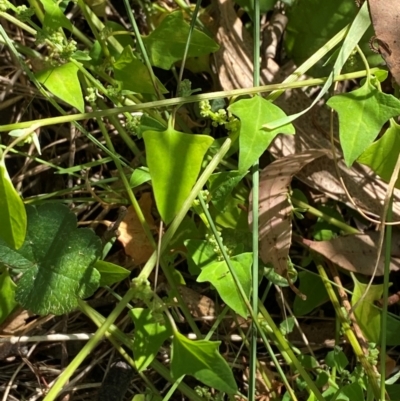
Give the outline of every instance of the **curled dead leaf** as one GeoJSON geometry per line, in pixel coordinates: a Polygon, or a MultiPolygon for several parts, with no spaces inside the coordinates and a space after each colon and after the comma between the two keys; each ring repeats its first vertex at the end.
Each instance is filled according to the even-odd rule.
{"type": "Polygon", "coordinates": [[[375,33],[375,37],[371,39],[371,46],[379,52],[384,59],[397,84],[400,85],[400,6],[400,2],[396,1],[368,0],[370,14],[375,33]]]}
{"type": "MultiPolygon", "coordinates": [[[[268,165],[260,174],[259,201],[259,224],[260,256],[264,263],[272,263],[276,272],[282,276],[286,276],[288,255],[291,242],[291,217],[292,207],[288,197],[289,186],[293,176],[307,164],[319,157],[328,155],[330,151],[323,149],[312,149],[301,153],[281,158],[268,165]]],[[[250,195],[249,225],[251,226],[252,222],[252,195],[250,195]]]]}
{"type": "MultiPolygon", "coordinates": [[[[366,234],[352,235],[338,237],[329,241],[312,241],[304,238],[300,241],[312,250],[318,253],[335,264],[339,267],[345,270],[365,275],[372,276],[374,271],[377,255],[377,248],[379,232],[370,232],[366,234]]],[[[392,243],[392,255],[390,263],[390,270],[395,271],[400,270],[399,245],[400,232],[395,233],[392,243]]],[[[384,274],[384,257],[382,253],[377,270],[376,275],[380,276],[384,274]]]]}
{"type": "MultiPolygon", "coordinates": [[[[127,212],[119,227],[119,235],[118,239],[125,249],[125,253],[131,257],[135,265],[139,265],[145,263],[152,254],[154,250],[143,229],[137,215],[132,206],[127,209],[127,212]]],[[[151,229],[155,227],[155,223],[151,214],[152,200],[150,192],[143,193],[143,194],[138,202],[145,218],[151,229]]]]}

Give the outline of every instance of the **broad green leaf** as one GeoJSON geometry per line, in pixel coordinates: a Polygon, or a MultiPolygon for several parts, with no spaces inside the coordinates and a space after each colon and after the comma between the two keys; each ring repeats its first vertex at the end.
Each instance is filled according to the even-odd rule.
{"type": "MultiPolygon", "coordinates": [[[[182,12],[178,11],[170,13],[166,16],[158,27],[148,36],[142,39],[148,49],[152,65],[167,70],[169,70],[176,61],[182,60],[190,28],[189,24],[183,18],[182,12]]],[[[219,47],[217,43],[207,35],[195,28],[192,35],[187,57],[194,57],[199,56],[217,51],[219,47]]]]}
{"type": "MultiPolygon", "coordinates": [[[[142,61],[135,57],[130,46],[126,46],[120,55],[113,65],[115,79],[121,83],[122,89],[132,91],[138,93],[156,94],[149,71],[142,61]]],[[[155,80],[161,93],[166,93],[168,92],[158,79],[155,80]]]]}
{"type": "Polygon", "coordinates": [[[296,316],[302,316],[307,314],[320,305],[329,300],[329,297],[327,293],[324,285],[320,277],[314,274],[308,273],[307,271],[303,271],[299,273],[300,284],[299,289],[302,294],[306,295],[307,298],[304,300],[297,296],[295,298],[293,306],[293,311],[296,316]]]}
{"type": "Polygon", "coordinates": [[[188,239],[184,243],[188,251],[188,263],[189,271],[192,275],[196,275],[200,274],[202,268],[206,267],[208,265],[217,261],[217,254],[215,249],[213,245],[208,241],[193,239],[188,239]]]}
{"type": "Polygon", "coordinates": [[[165,124],[146,114],[143,114],[140,119],[140,125],[136,127],[135,128],[135,134],[139,137],[137,138],[142,138],[143,132],[150,130],[157,131],[164,131],[166,128],[165,124]]]}
{"type": "Polygon", "coordinates": [[[71,105],[77,109],[82,113],[84,112],[84,101],[80,84],[77,74],[79,69],[76,65],[71,62],[60,66],[41,71],[35,74],[36,78],[53,94],[65,102],[71,105]]]}
{"type": "Polygon", "coordinates": [[[226,201],[226,203],[223,211],[220,212],[213,208],[210,208],[210,212],[217,225],[226,228],[248,231],[248,213],[245,208],[245,203],[243,200],[239,199],[229,196],[226,201]]]}
{"type": "MultiPolygon", "coordinates": [[[[333,83],[334,77],[340,73],[345,63],[351,56],[354,52],[354,49],[360,41],[363,35],[367,35],[368,34],[367,30],[371,25],[368,9],[367,2],[364,2],[351,24],[349,29],[344,29],[338,33],[340,37],[346,32],[346,36],[340,49],[333,67],[330,71],[328,78],[319,93],[314,99],[311,105],[302,110],[302,111],[281,119],[271,122],[264,127],[269,130],[282,126],[296,119],[310,110],[313,106],[317,104],[328,91],[333,83]]],[[[323,54],[327,54],[328,47],[325,44],[318,52],[314,54],[308,62],[303,64],[302,71],[304,73],[308,71],[309,65],[313,65],[322,58],[314,55],[318,53],[323,54]]],[[[367,40],[369,41],[372,34],[369,35],[367,40]]]]}
{"type": "Polygon", "coordinates": [[[385,122],[394,117],[400,114],[400,101],[393,96],[381,92],[373,85],[368,81],[360,88],[352,92],[335,96],[329,99],[327,104],[338,112],[339,120],[339,131],[340,141],[343,151],[346,164],[350,167],[353,163],[372,143],[378,135],[385,122]]]}
{"type": "MultiPolygon", "coordinates": [[[[208,281],[215,287],[222,300],[234,311],[243,317],[247,317],[248,313],[248,310],[244,301],[241,297],[231,273],[225,261],[220,261],[208,264],[203,268],[197,279],[198,282],[203,282],[208,281]]],[[[246,295],[249,296],[251,291],[251,277],[252,253],[243,253],[243,254],[235,256],[230,259],[233,268],[246,295]]]]}
{"type": "Polygon", "coordinates": [[[64,15],[58,4],[57,0],[40,0],[43,5],[45,12],[45,17],[43,23],[43,27],[46,29],[58,30],[61,27],[66,28],[72,32],[73,26],[69,19],[64,15]]]}
{"type": "Polygon", "coordinates": [[[208,189],[210,193],[213,204],[219,211],[224,211],[226,206],[227,199],[233,190],[242,179],[246,173],[240,173],[237,171],[230,171],[226,172],[223,172],[212,174],[209,179],[208,189]]]}
{"type": "Polygon", "coordinates": [[[174,130],[172,127],[168,127],[165,131],[161,132],[157,131],[147,131],[143,133],[146,151],[147,162],[152,180],[154,194],[158,210],[165,224],[169,224],[178,212],[194,185],[199,174],[204,155],[213,141],[212,137],[205,135],[198,135],[182,133],[174,130]]]}
{"type": "Polygon", "coordinates": [[[171,336],[172,333],[169,327],[166,326],[164,322],[160,322],[153,317],[151,310],[139,308],[136,308],[129,311],[135,325],[135,334],[133,344],[133,352],[134,354],[136,367],[139,372],[143,371],[154,359],[159,349],[166,339],[171,336]]]}
{"type": "Polygon", "coordinates": [[[4,321],[19,304],[15,301],[15,291],[16,285],[13,281],[9,275],[10,274],[6,271],[0,274],[0,326],[4,321]]]}
{"type": "Polygon", "coordinates": [[[277,129],[269,131],[262,129],[262,126],[276,120],[286,117],[286,114],[277,106],[259,96],[254,96],[253,98],[240,100],[232,104],[228,109],[241,120],[241,124],[239,138],[239,167],[238,169],[240,173],[245,173],[252,165],[265,151],[276,136],[281,133],[286,134],[295,134],[295,130],[292,124],[288,124],[277,129]]]}
{"type": "MultiPolygon", "coordinates": [[[[288,16],[289,20],[286,31],[285,40],[285,46],[289,54],[298,66],[310,57],[344,27],[353,21],[358,9],[354,0],[298,0],[288,10],[288,16]],[[315,13],[318,9],[318,18],[315,18],[315,13]]],[[[382,60],[379,54],[373,53],[369,47],[368,40],[374,34],[371,27],[360,43],[361,48],[368,59],[370,65],[376,65],[382,60]]],[[[329,55],[320,60],[316,66],[309,71],[309,75],[318,76],[329,74],[332,68],[330,60],[326,63],[328,59],[329,55]]],[[[356,70],[363,69],[362,60],[358,54],[352,54],[346,66],[346,70],[356,70]]],[[[336,59],[337,54],[332,57],[332,60],[336,59]]]]}
{"type": "Polygon", "coordinates": [[[368,285],[360,282],[356,279],[355,275],[351,273],[354,284],[354,289],[351,301],[353,307],[361,297],[365,297],[357,306],[353,312],[360,327],[368,341],[378,343],[380,338],[381,326],[381,310],[375,306],[374,302],[382,298],[384,284],[371,285],[367,293],[365,292],[368,285]]]}
{"type": "Polygon", "coordinates": [[[121,281],[130,275],[130,271],[122,267],[112,263],[101,260],[97,260],[94,265],[94,267],[100,274],[100,281],[99,286],[103,287],[104,286],[109,286],[113,284],[121,281]]]}
{"type": "MultiPolygon", "coordinates": [[[[400,152],[400,125],[396,124],[393,120],[390,120],[390,126],[386,131],[384,135],[366,149],[358,159],[357,161],[367,165],[377,174],[383,179],[390,182],[390,180],[400,152]]],[[[396,181],[396,186],[400,188],[400,178],[396,181]]]]}
{"type": "Polygon", "coordinates": [[[348,384],[342,387],[339,392],[336,398],[335,397],[335,401],[365,401],[364,393],[362,388],[360,384],[357,382],[353,382],[355,383],[348,384]]]}
{"type": "Polygon", "coordinates": [[[218,352],[218,348],[221,343],[219,340],[214,342],[203,340],[192,341],[188,339],[176,331],[173,339],[171,361],[171,375],[175,380],[184,375],[191,375],[204,384],[219,391],[234,395],[237,391],[237,386],[231,368],[218,352]]]}
{"type": "Polygon", "coordinates": [[[28,227],[25,242],[18,251],[11,250],[4,242],[0,242],[0,261],[16,271],[23,273],[18,282],[16,293],[16,300],[25,308],[39,315],[53,314],[58,315],[69,312],[77,306],[77,297],[85,298],[91,295],[99,287],[100,273],[92,266],[101,254],[101,241],[91,229],[86,228],[76,229],[77,222],[75,215],[66,207],[57,203],[49,203],[38,206],[27,206],[28,227]]]}
{"type": "Polygon", "coordinates": [[[328,353],[325,359],[325,362],[329,367],[337,369],[339,373],[342,373],[344,369],[348,366],[349,362],[344,352],[339,349],[335,349],[332,351],[328,352],[328,353]]]}
{"type": "Polygon", "coordinates": [[[150,181],[151,177],[149,173],[147,168],[141,167],[143,168],[138,168],[134,170],[131,176],[129,181],[131,189],[139,186],[146,182],[150,181]]]}
{"type": "MultiPolygon", "coordinates": [[[[170,242],[169,245],[172,250],[183,247],[185,242],[188,238],[192,239],[196,239],[201,238],[197,225],[193,218],[186,215],[183,220],[176,232],[173,238],[170,242]]],[[[189,270],[190,272],[190,267],[189,270]]]]}
{"type": "Polygon", "coordinates": [[[21,198],[15,189],[12,183],[3,160],[1,160],[0,164],[0,237],[11,249],[19,249],[22,245],[25,239],[27,220],[25,207],[21,198]]]}
{"type": "Polygon", "coordinates": [[[135,46],[135,42],[132,35],[126,29],[124,26],[116,22],[112,21],[105,21],[104,25],[106,29],[110,29],[113,32],[119,32],[119,34],[113,36],[120,44],[123,48],[129,46],[132,48],[136,47],[135,46]]]}

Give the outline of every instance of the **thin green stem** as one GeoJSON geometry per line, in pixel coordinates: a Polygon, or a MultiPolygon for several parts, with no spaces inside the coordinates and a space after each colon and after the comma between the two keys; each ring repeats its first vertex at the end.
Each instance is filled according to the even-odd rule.
{"type": "MultiPolygon", "coordinates": [[[[386,343],[387,326],[388,304],[389,287],[390,285],[389,279],[392,247],[392,225],[387,225],[385,229],[385,267],[384,272],[383,295],[383,299],[381,323],[380,357],[381,391],[381,401],[385,401],[386,399],[385,379],[386,375],[386,355],[387,357],[386,349],[387,341],[386,343]]],[[[392,215],[393,195],[391,195],[390,201],[386,218],[386,221],[392,221],[392,215]]]]}
{"type": "MultiPolygon", "coordinates": [[[[284,381],[293,400],[296,400],[295,395],[286,379],[285,375],[281,369],[278,362],[260,325],[258,318],[249,302],[237,275],[231,264],[230,259],[224,247],[208,209],[200,193],[198,197],[216,241],[234,281],[239,294],[245,304],[248,311],[254,323],[264,342],[276,367],[281,375],[282,380],[284,381]]],[[[319,401],[324,401],[322,395],[300,362],[296,357],[287,342],[278,329],[264,306],[259,303],[256,310],[260,309],[264,318],[272,329],[273,334],[269,333],[276,339],[282,354],[288,354],[288,360],[294,365],[308,385],[309,390],[315,394],[319,401]]]]}
{"type": "Polygon", "coordinates": [[[351,327],[346,315],[343,311],[336,294],[330,282],[323,266],[317,263],[317,268],[320,275],[330,298],[331,302],[334,307],[336,314],[340,321],[343,331],[352,347],[354,352],[368,376],[370,384],[376,399],[380,399],[380,390],[377,378],[373,368],[364,353],[351,327]]]}
{"type": "MultiPolygon", "coordinates": [[[[273,84],[252,88],[238,89],[227,91],[219,91],[211,93],[192,95],[192,96],[172,98],[121,107],[117,107],[113,109],[84,113],[72,114],[58,117],[46,118],[39,120],[34,120],[0,126],[0,132],[5,132],[10,130],[30,127],[33,123],[40,127],[57,124],[94,118],[100,118],[121,113],[147,110],[153,108],[157,108],[168,107],[185,104],[198,102],[202,100],[208,100],[217,99],[223,97],[239,96],[249,94],[254,94],[282,90],[306,87],[317,86],[324,84],[328,78],[320,78],[288,83],[273,84]]],[[[365,77],[367,71],[360,71],[352,73],[339,75],[335,77],[334,82],[365,77]]],[[[379,68],[370,69],[372,73],[380,70],[379,68]]]]}
{"type": "Polygon", "coordinates": [[[127,303],[131,301],[137,291],[136,288],[130,288],[119,303],[117,305],[94,335],[86,344],[61,374],[47,395],[45,396],[44,401],[53,401],[57,396],[63,387],[72,375],[89,354],[94,350],[97,345],[101,340],[110,326],[118,317],[124,309],[127,303]]]}
{"type": "Polygon", "coordinates": [[[361,232],[353,227],[352,227],[341,221],[328,215],[317,209],[304,202],[292,197],[291,200],[294,205],[317,217],[321,218],[327,222],[339,228],[344,232],[348,234],[361,234],[361,232]]]}
{"type": "Polygon", "coordinates": [[[186,41],[183,57],[180,68],[179,76],[178,80],[177,85],[176,95],[179,96],[180,94],[181,83],[185,66],[186,61],[188,52],[190,45],[191,40],[193,31],[194,31],[198,13],[200,9],[201,1],[202,0],[197,0],[196,3],[195,9],[192,16],[191,17],[191,22],[188,35],[186,41]]]}
{"type": "MultiPolygon", "coordinates": [[[[92,308],[84,301],[78,300],[81,311],[92,320],[97,327],[102,327],[106,319],[99,312],[92,308]]],[[[119,329],[119,328],[112,324],[106,332],[106,337],[111,336],[123,344],[129,349],[132,349],[133,345],[133,339],[129,337],[119,329]]],[[[151,364],[152,368],[165,379],[171,383],[175,382],[167,368],[160,362],[156,359],[154,359],[151,364]]],[[[198,396],[194,390],[184,383],[180,383],[178,388],[185,396],[194,401],[206,401],[198,396]]],[[[159,392],[155,389],[153,390],[153,384],[148,387],[156,394],[159,392]]],[[[147,384],[147,378],[140,373],[139,374],[147,384]]]]}
{"type": "Polygon", "coordinates": [[[146,66],[150,75],[151,80],[158,99],[161,99],[162,97],[159,86],[158,85],[157,80],[155,76],[145,47],[141,36],[135,19],[133,15],[132,9],[129,4],[129,0],[123,0],[128,17],[131,24],[133,28],[135,34],[136,40],[140,50],[146,66]]]}
{"type": "MultiPolygon", "coordinates": [[[[259,218],[258,214],[259,206],[259,161],[257,158],[252,167],[252,249],[253,253],[252,274],[252,281],[251,304],[254,314],[258,316],[258,303],[259,293],[258,289],[259,281],[259,277],[258,273],[259,269],[259,218]]],[[[260,5],[258,0],[253,0],[253,6],[254,10],[253,15],[253,35],[254,39],[253,54],[253,86],[259,86],[260,82],[260,5]]],[[[249,384],[248,397],[249,401],[254,401],[256,396],[257,359],[257,343],[258,337],[257,326],[253,320],[251,325],[250,348],[249,375],[249,384]]]]}

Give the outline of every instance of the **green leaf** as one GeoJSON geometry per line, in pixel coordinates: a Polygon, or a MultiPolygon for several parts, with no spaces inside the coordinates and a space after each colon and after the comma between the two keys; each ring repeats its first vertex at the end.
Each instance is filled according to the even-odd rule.
{"type": "MultiPolygon", "coordinates": [[[[352,22],[358,10],[354,0],[299,0],[294,3],[294,6],[288,9],[288,17],[289,21],[287,26],[285,38],[285,46],[289,54],[294,60],[296,65],[300,65],[310,57],[330,39],[348,24],[352,22]],[[315,10],[318,10],[318,18],[315,18],[315,10]]],[[[317,63],[307,74],[314,76],[321,76],[329,74],[332,68],[331,60],[335,60],[337,56],[331,52],[317,63]]],[[[368,41],[374,33],[371,28],[360,43],[362,50],[368,59],[370,65],[376,65],[382,60],[380,55],[373,53],[369,47],[368,41]]],[[[352,71],[363,69],[362,60],[358,54],[352,54],[346,66],[345,71],[351,70],[352,71]]]]}
{"type": "MultiPolygon", "coordinates": [[[[323,218],[319,217],[316,223],[313,228],[312,233],[314,239],[318,241],[328,241],[332,239],[337,235],[334,234],[339,234],[341,229],[328,222],[323,218]]],[[[326,215],[339,221],[344,221],[342,215],[335,209],[328,205],[326,206],[322,206],[317,209],[322,212],[326,215]]]]}
{"type": "Polygon", "coordinates": [[[354,284],[354,289],[351,301],[353,307],[361,297],[365,297],[357,306],[354,311],[357,322],[368,341],[376,343],[379,343],[381,328],[381,310],[375,306],[374,302],[382,298],[384,284],[375,285],[371,285],[366,294],[366,289],[368,285],[360,282],[356,279],[355,275],[351,273],[354,284]]]}
{"type": "Polygon", "coordinates": [[[193,275],[197,275],[201,273],[201,269],[209,264],[214,263],[217,259],[217,255],[213,245],[208,241],[193,239],[188,239],[184,243],[188,251],[188,262],[189,272],[193,275]]]}
{"type": "MultiPolygon", "coordinates": [[[[156,94],[149,71],[142,61],[141,61],[135,57],[130,46],[126,46],[120,55],[113,65],[114,71],[114,78],[121,83],[122,89],[132,91],[138,93],[156,94]]],[[[168,91],[157,78],[156,80],[158,87],[161,93],[167,93],[168,91]]]]}
{"type": "Polygon", "coordinates": [[[229,171],[227,172],[223,172],[212,174],[209,179],[208,189],[210,193],[212,202],[215,207],[220,211],[224,211],[227,203],[227,199],[233,190],[241,180],[246,173],[240,173],[237,171],[229,171]]]}
{"type": "Polygon", "coordinates": [[[222,212],[215,212],[216,208],[210,208],[211,214],[217,225],[226,228],[230,228],[238,230],[242,230],[248,231],[248,213],[244,207],[246,203],[242,200],[229,196],[227,199],[222,212]]]}
{"type": "Polygon", "coordinates": [[[146,182],[150,181],[151,179],[150,173],[149,173],[147,168],[143,167],[134,170],[130,178],[129,184],[132,189],[141,185],[146,182]]]}
{"type": "Polygon", "coordinates": [[[94,265],[94,267],[100,274],[100,280],[99,287],[108,286],[121,281],[130,275],[130,271],[122,267],[112,263],[101,260],[97,260],[94,265]]]}
{"type": "Polygon", "coordinates": [[[140,119],[140,125],[136,127],[135,128],[135,132],[138,137],[138,138],[142,138],[143,132],[150,130],[155,131],[164,131],[166,128],[165,124],[146,114],[143,114],[140,119]]]}
{"type": "Polygon", "coordinates": [[[305,294],[307,298],[304,300],[297,296],[295,298],[293,306],[293,311],[296,316],[302,316],[306,315],[314,309],[330,299],[320,277],[314,274],[308,273],[307,271],[303,271],[299,273],[300,284],[299,291],[303,294],[305,294]]]}
{"type": "Polygon", "coordinates": [[[27,220],[25,208],[21,198],[15,189],[12,183],[3,160],[0,160],[0,223],[0,237],[10,248],[19,249],[22,245],[25,239],[27,220]]]}
{"type": "Polygon", "coordinates": [[[372,143],[378,135],[384,123],[391,118],[400,114],[400,101],[393,96],[381,92],[374,86],[370,82],[366,82],[362,87],[352,92],[335,96],[329,99],[327,104],[339,113],[339,131],[340,141],[343,151],[346,164],[350,167],[353,163],[372,143]]]}
{"type": "Polygon", "coordinates": [[[170,328],[166,326],[164,322],[156,321],[149,309],[136,308],[129,311],[135,325],[135,334],[133,344],[133,350],[136,366],[139,372],[143,371],[154,359],[159,349],[166,339],[171,336],[172,332],[170,328]]]}
{"type": "Polygon", "coordinates": [[[286,114],[277,106],[259,96],[254,96],[253,98],[240,100],[232,104],[228,109],[240,119],[241,123],[239,139],[239,173],[245,173],[252,165],[265,151],[276,136],[281,133],[286,134],[295,134],[295,130],[292,124],[288,124],[277,129],[269,131],[262,129],[262,126],[276,120],[286,117],[286,114]]]}
{"type": "Polygon", "coordinates": [[[15,284],[7,272],[3,272],[0,276],[0,326],[5,320],[18,305],[18,304],[15,300],[15,290],[16,286],[15,284]]]}
{"type": "Polygon", "coordinates": [[[40,0],[43,5],[45,12],[45,17],[43,23],[43,27],[46,29],[58,30],[61,27],[66,28],[72,32],[73,26],[69,19],[65,16],[59,6],[57,1],[53,0],[40,0]]]}
{"type": "Polygon", "coordinates": [[[362,388],[358,382],[355,382],[344,386],[340,389],[339,393],[336,398],[335,401],[364,401],[365,399],[364,394],[362,388]]]}
{"type": "Polygon", "coordinates": [[[154,194],[158,210],[165,224],[169,224],[180,209],[195,183],[200,171],[204,155],[213,141],[212,137],[205,135],[196,135],[183,133],[176,131],[171,126],[162,132],[156,131],[147,131],[142,134],[145,142],[147,162],[152,180],[154,194]]]}
{"type": "Polygon", "coordinates": [[[77,74],[79,69],[76,65],[71,62],[60,66],[41,71],[35,74],[36,78],[52,93],[60,99],[76,108],[82,113],[84,112],[84,101],[80,84],[77,74]]]}
{"type": "MultiPolygon", "coordinates": [[[[202,268],[201,272],[197,279],[198,282],[209,281],[216,289],[222,300],[234,311],[243,317],[247,317],[248,313],[248,310],[244,301],[240,295],[232,275],[225,261],[211,263],[202,268]]],[[[243,253],[243,254],[235,256],[230,259],[232,267],[246,295],[249,296],[251,289],[251,277],[252,253],[243,253]]]]}
{"type": "Polygon", "coordinates": [[[121,34],[113,35],[113,36],[120,44],[123,47],[129,46],[132,48],[136,47],[135,46],[135,40],[134,42],[133,37],[130,33],[124,26],[116,22],[112,21],[106,21],[104,24],[105,28],[111,30],[114,34],[114,32],[118,32],[121,34]]]}
{"type": "MultiPolygon", "coordinates": [[[[389,182],[396,164],[398,156],[400,152],[400,125],[396,124],[393,120],[390,120],[390,126],[387,130],[384,135],[366,149],[358,159],[357,161],[367,165],[377,174],[383,179],[389,182]]],[[[396,187],[400,188],[400,179],[398,179],[396,183],[396,187]]]]}
{"type": "Polygon", "coordinates": [[[23,273],[18,282],[16,293],[16,300],[25,308],[39,315],[53,314],[58,315],[69,312],[77,306],[77,297],[85,298],[91,295],[99,287],[100,273],[92,266],[101,254],[101,242],[91,229],[86,228],[76,229],[76,216],[66,207],[57,203],[50,203],[39,206],[27,206],[28,227],[25,242],[18,251],[13,251],[4,243],[0,242],[0,261],[16,271],[23,273]]]}
{"type": "Polygon", "coordinates": [[[339,373],[343,372],[349,363],[349,362],[344,352],[339,349],[336,348],[332,351],[328,352],[328,353],[325,359],[325,362],[329,367],[337,369],[339,373]]]}
{"type": "Polygon", "coordinates": [[[218,348],[221,342],[219,341],[214,342],[203,340],[191,341],[176,331],[173,339],[171,361],[171,375],[175,380],[185,374],[193,376],[207,386],[228,394],[235,394],[237,391],[237,386],[231,368],[218,352],[218,348]]]}
{"type": "MultiPolygon", "coordinates": [[[[171,13],[166,16],[158,27],[147,37],[143,38],[145,45],[149,52],[150,58],[153,65],[162,69],[169,70],[176,61],[182,60],[190,28],[189,24],[183,19],[182,12],[177,11],[171,13]]],[[[187,57],[195,57],[211,53],[217,51],[219,47],[217,43],[207,35],[196,29],[192,32],[191,42],[188,51],[187,57]]]]}

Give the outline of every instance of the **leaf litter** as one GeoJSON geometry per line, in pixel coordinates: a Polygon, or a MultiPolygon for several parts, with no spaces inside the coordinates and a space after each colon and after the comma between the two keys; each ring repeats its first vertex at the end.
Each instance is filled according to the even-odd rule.
{"type": "MultiPolygon", "coordinates": [[[[292,206],[289,199],[289,186],[293,176],[307,164],[320,157],[328,155],[330,151],[323,149],[312,149],[302,153],[280,158],[269,165],[260,173],[259,200],[259,223],[260,257],[264,263],[272,263],[276,272],[285,277],[287,276],[289,249],[291,244],[292,230],[292,224],[291,220],[292,206]]],[[[251,226],[252,222],[252,197],[250,194],[249,226],[251,226]]]]}
{"type": "MultiPolygon", "coordinates": [[[[369,276],[373,275],[377,257],[377,248],[380,232],[370,232],[366,234],[342,236],[333,239],[329,241],[313,241],[303,238],[300,240],[304,245],[332,262],[342,269],[353,272],[369,276]]],[[[400,248],[399,246],[400,232],[396,230],[393,235],[390,268],[391,272],[400,270],[400,248]]],[[[376,273],[377,276],[382,276],[384,273],[384,256],[381,255],[376,273]]]]}

